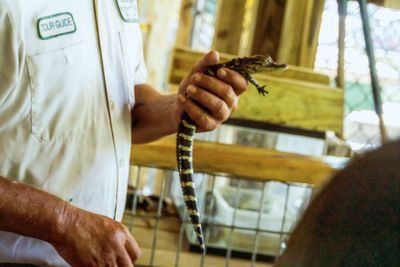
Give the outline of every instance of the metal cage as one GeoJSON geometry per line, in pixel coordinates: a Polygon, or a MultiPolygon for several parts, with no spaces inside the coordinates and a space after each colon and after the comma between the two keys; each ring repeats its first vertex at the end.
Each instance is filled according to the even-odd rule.
{"type": "Polygon", "coordinates": [[[272,266],[275,260],[285,248],[285,243],[297,220],[308,205],[312,196],[315,192],[315,186],[308,184],[298,184],[267,179],[263,180],[235,177],[228,174],[200,173],[196,175],[195,180],[205,234],[205,239],[207,250],[206,257],[200,254],[183,202],[179,197],[180,189],[176,182],[178,174],[171,169],[136,166],[133,175],[135,183],[128,197],[129,206],[126,211],[124,221],[142,248],[143,255],[138,263],[144,266],[272,266]],[[155,177],[155,182],[159,185],[154,194],[158,196],[151,211],[143,212],[140,204],[144,191],[141,187],[143,176],[151,174],[155,177]],[[171,216],[166,210],[166,199],[173,199],[178,212],[171,216]]]}

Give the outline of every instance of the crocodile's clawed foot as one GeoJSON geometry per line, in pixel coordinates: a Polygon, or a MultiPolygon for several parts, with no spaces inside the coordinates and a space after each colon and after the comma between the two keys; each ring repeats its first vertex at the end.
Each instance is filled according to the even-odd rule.
{"type": "Polygon", "coordinates": [[[260,94],[264,96],[269,93],[268,92],[268,91],[265,90],[266,85],[262,86],[257,88],[257,89],[259,93],[260,94]]]}

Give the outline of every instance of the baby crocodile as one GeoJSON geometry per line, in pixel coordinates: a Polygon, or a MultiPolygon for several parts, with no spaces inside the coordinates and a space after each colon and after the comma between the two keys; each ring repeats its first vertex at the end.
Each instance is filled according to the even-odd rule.
{"type": "MultiPolygon", "coordinates": [[[[176,146],[177,168],[179,173],[183,196],[194,230],[196,233],[203,255],[205,252],[205,246],[203,233],[200,219],[200,215],[197,206],[197,202],[193,180],[192,152],[194,136],[196,131],[196,125],[190,118],[187,113],[184,113],[177,132],[176,146]]],[[[287,64],[278,64],[272,60],[270,56],[258,55],[248,57],[236,58],[224,63],[217,64],[209,66],[203,73],[217,78],[217,71],[221,68],[225,68],[233,70],[237,72],[241,75],[257,89],[260,94],[264,96],[268,92],[265,90],[265,86],[260,86],[251,76],[251,74],[262,72],[267,72],[287,69],[287,64]]]]}

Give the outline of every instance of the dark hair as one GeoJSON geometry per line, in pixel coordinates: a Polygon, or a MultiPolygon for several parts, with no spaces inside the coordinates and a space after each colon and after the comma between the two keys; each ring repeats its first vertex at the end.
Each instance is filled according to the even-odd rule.
{"type": "Polygon", "coordinates": [[[369,152],[352,162],[344,169],[335,175],[332,179],[321,191],[312,202],[294,231],[288,243],[287,249],[278,261],[277,266],[308,266],[400,266],[400,178],[400,141],[388,143],[376,150],[369,152]]]}

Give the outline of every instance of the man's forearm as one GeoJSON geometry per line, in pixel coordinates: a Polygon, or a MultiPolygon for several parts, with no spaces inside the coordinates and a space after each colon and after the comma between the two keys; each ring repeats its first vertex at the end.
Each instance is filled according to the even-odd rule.
{"type": "Polygon", "coordinates": [[[68,205],[65,201],[45,192],[23,184],[11,181],[0,176],[0,230],[19,234],[43,240],[51,243],[58,242],[57,238],[63,231],[62,227],[65,216],[65,211],[68,205]]]}
{"type": "Polygon", "coordinates": [[[14,233],[46,241],[54,247],[62,258],[72,266],[110,266],[118,260],[122,262],[135,262],[140,254],[140,250],[136,242],[124,225],[109,218],[80,209],[69,204],[63,200],[45,192],[23,184],[10,181],[0,176],[0,230],[14,233]]]}
{"type": "Polygon", "coordinates": [[[177,119],[179,116],[176,103],[176,95],[162,95],[155,91],[151,86],[145,85],[140,85],[135,88],[135,95],[136,101],[135,106],[132,112],[132,143],[144,143],[156,140],[162,137],[176,132],[179,122],[177,119]]]}

